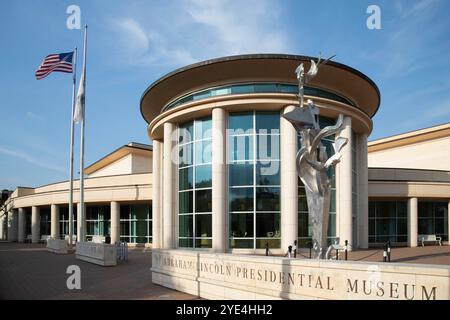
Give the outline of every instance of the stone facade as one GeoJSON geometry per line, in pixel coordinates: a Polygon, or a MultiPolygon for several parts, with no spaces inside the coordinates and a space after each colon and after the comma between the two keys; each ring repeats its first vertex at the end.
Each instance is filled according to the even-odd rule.
{"type": "Polygon", "coordinates": [[[385,264],[366,262],[303,260],[274,257],[203,253],[197,251],[179,250],[153,250],[152,282],[157,284],[209,299],[328,299],[343,300],[366,299],[401,300],[450,300],[450,267],[395,263],[385,264]]]}

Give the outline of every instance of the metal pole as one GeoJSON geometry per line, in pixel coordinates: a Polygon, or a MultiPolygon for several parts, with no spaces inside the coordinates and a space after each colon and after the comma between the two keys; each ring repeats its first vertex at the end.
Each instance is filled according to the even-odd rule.
{"type": "Polygon", "coordinates": [[[387,244],[384,244],[383,258],[383,262],[386,262],[387,260],[387,244]]]}
{"type": "MultiPolygon", "coordinates": [[[[85,234],[84,225],[85,221],[84,198],[84,152],[85,130],[85,104],[86,103],[82,104],[83,110],[82,109],[81,131],[80,154],[80,211],[78,219],[80,219],[80,237],[81,241],[85,241],[85,234]]],[[[84,83],[84,87],[86,82],[86,64],[87,42],[87,25],[85,25],[84,42],[83,63],[84,83]]]]}
{"type": "Polygon", "coordinates": [[[73,64],[74,68],[73,75],[72,103],[71,114],[71,122],[70,145],[70,169],[69,192],[69,248],[71,248],[73,244],[73,235],[74,231],[73,220],[73,178],[74,156],[73,150],[74,148],[74,115],[76,96],[76,77],[77,55],[77,48],[75,47],[74,51],[73,64]]]}
{"type": "Polygon", "coordinates": [[[311,260],[312,256],[312,240],[310,243],[309,257],[311,260]]]}

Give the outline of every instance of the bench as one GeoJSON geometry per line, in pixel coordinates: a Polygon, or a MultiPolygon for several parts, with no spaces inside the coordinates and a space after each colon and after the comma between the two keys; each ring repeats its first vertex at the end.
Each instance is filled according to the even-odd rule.
{"type": "Polygon", "coordinates": [[[52,237],[49,235],[42,235],[39,241],[41,243],[47,243],[47,241],[52,237]]]}
{"type": "Polygon", "coordinates": [[[94,235],[93,237],[92,235],[92,241],[90,242],[97,243],[105,243],[105,237],[103,236],[94,235]]]}
{"type": "Polygon", "coordinates": [[[435,235],[420,235],[419,238],[419,242],[421,242],[422,247],[427,242],[433,242],[436,246],[438,243],[441,247],[442,245],[441,241],[442,239],[442,238],[435,235]]]}
{"type": "MultiPolygon", "coordinates": [[[[72,241],[73,243],[77,242],[77,235],[72,235],[72,241]]],[[[69,235],[65,235],[64,237],[64,241],[65,239],[68,243],[70,237],[69,235]]]]}

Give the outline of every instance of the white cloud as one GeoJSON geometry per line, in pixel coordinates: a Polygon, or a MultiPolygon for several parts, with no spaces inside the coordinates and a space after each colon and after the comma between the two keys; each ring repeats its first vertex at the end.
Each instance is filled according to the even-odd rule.
{"type": "Polygon", "coordinates": [[[127,44],[131,49],[141,51],[146,51],[149,47],[149,39],[145,32],[139,24],[134,20],[130,18],[126,18],[118,22],[118,27],[122,30],[123,34],[127,37],[127,44]]]}
{"type": "Polygon", "coordinates": [[[36,166],[37,166],[55,171],[59,172],[66,173],[66,170],[62,167],[43,162],[23,152],[15,150],[0,146],[0,153],[1,153],[20,159],[28,162],[36,166]]]}
{"type": "Polygon", "coordinates": [[[26,117],[31,120],[37,120],[41,121],[45,120],[43,116],[38,115],[30,111],[29,110],[26,114],[26,117]]]}
{"type": "Polygon", "coordinates": [[[429,7],[437,2],[437,0],[424,0],[414,3],[413,7],[405,8],[401,2],[397,2],[396,4],[396,8],[398,12],[402,19],[405,19],[415,15],[420,14],[429,7]]]}
{"type": "Polygon", "coordinates": [[[142,25],[137,20],[130,18],[117,21],[117,26],[119,30],[122,44],[122,53],[126,58],[128,64],[140,66],[148,66],[157,65],[161,63],[169,63],[175,65],[183,65],[192,63],[196,60],[186,51],[168,43],[166,38],[159,33],[153,30],[146,31],[142,25]]]}
{"type": "Polygon", "coordinates": [[[230,1],[228,0],[191,0],[187,9],[194,22],[201,24],[211,29],[214,35],[211,40],[213,44],[216,44],[219,50],[225,54],[239,54],[253,52],[267,52],[283,53],[288,51],[288,41],[285,35],[281,31],[276,29],[276,24],[279,19],[279,15],[276,2],[271,2],[264,0],[230,1]]]}
{"type": "Polygon", "coordinates": [[[202,60],[220,56],[249,53],[287,53],[290,48],[286,34],[279,28],[280,14],[277,2],[268,0],[250,0],[246,1],[228,0],[188,0],[175,5],[169,2],[167,11],[161,12],[153,12],[146,15],[132,14],[133,18],[118,18],[113,23],[113,29],[117,32],[119,43],[118,47],[121,62],[125,61],[129,64],[139,66],[146,66],[167,65],[171,67],[187,65],[202,60]],[[158,14],[162,15],[171,13],[162,19],[158,14]]]}
{"type": "Polygon", "coordinates": [[[382,75],[386,78],[394,78],[403,77],[432,68],[437,65],[440,51],[444,50],[446,43],[439,40],[442,35],[448,32],[448,21],[437,21],[436,16],[442,8],[440,7],[441,1],[437,0],[424,0],[414,3],[408,1],[396,1],[395,6],[397,15],[396,19],[387,21],[384,25],[383,34],[384,38],[381,38],[381,43],[375,51],[364,56],[373,61],[379,61],[382,65],[382,75]]]}

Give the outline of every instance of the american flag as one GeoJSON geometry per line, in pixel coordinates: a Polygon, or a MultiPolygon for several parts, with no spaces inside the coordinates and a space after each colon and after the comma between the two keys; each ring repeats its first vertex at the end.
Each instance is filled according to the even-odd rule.
{"type": "Polygon", "coordinates": [[[54,71],[56,72],[73,73],[73,63],[72,65],[73,57],[74,52],[68,52],[70,53],[51,54],[46,57],[45,58],[39,67],[36,71],[35,75],[37,80],[43,79],[44,78],[54,71]]]}

